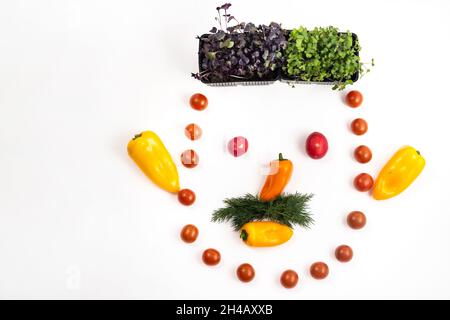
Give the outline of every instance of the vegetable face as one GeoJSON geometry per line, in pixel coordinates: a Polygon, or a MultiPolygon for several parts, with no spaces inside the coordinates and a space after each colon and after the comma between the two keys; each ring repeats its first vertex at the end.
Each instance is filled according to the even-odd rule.
{"type": "Polygon", "coordinates": [[[395,196],[401,193],[416,179],[423,169],[425,165],[425,160],[417,150],[410,146],[406,146],[398,150],[390,160],[383,167],[376,180],[373,194],[373,198],[377,200],[384,200],[395,196]]]}
{"type": "Polygon", "coordinates": [[[282,244],[286,242],[292,237],[293,231],[292,229],[285,225],[270,221],[256,221],[247,223],[242,227],[241,232],[241,238],[247,245],[257,247],[261,247],[276,246],[282,244]]]}
{"type": "Polygon", "coordinates": [[[285,187],[288,183],[292,175],[293,165],[291,161],[283,158],[281,152],[279,155],[279,159],[271,162],[270,167],[271,173],[267,177],[261,191],[259,196],[260,200],[265,201],[272,201],[282,193],[285,187]]]}
{"type": "Polygon", "coordinates": [[[180,190],[179,183],[179,178],[177,169],[169,153],[160,139],[153,131],[145,131],[135,136],[128,144],[128,153],[130,156],[144,173],[157,185],[161,188],[172,193],[176,193],[180,190]]]}

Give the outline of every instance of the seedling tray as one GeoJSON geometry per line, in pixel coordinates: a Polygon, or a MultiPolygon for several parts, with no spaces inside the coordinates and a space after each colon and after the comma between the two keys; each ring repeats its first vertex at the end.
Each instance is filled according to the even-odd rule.
{"type": "MultiPolygon", "coordinates": [[[[306,81],[300,80],[296,77],[290,76],[286,74],[279,68],[269,77],[261,79],[260,78],[248,79],[235,79],[227,81],[219,82],[211,81],[204,78],[200,79],[201,82],[209,86],[217,87],[232,86],[236,86],[240,85],[245,86],[268,85],[272,84],[279,80],[281,82],[286,83],[290,85],[303,84],[332,85],[336,85],[337,81],[331,79],[327,79],[322,81],[306,81]]],[[[198,60],[199,72],[205,71],[201,62],[204,57],[204,54],[202,50],[204,43],[203,38],[208,36],[204,33],[199,39],[198,60]]],[[[359,78],[359,72],[357,71],[350,80],[356,82],[359,78]]],[[[353,41],[355,44],[358,39],[356,34],[352,33],[353,41]]],[[[287,33],[291,32],[291,30],[286,30],[287,33]]],[[[359,55],[359,52],[356,52],[356,55],[359,55]]]]}

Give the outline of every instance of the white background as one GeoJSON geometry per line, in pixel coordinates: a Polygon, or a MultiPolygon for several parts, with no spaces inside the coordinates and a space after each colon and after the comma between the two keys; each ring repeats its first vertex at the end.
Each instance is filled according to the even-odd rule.
{"type": "Polygon", "coordinates": [[[213,27],[217,1],[111,1],[25,0],[0,2],[0,298],[249,298],[260,299],[367,298],[450,298],[449,122],[448,114],[450,3],[446,1],[378,1],[365,4],[360,1],[233,1],[232,13],[241,20],[259,23],[282,22],[286,28],[334,25],[359,34],[364,61],[374,57],[377,64],[373,71],[354,86],[363,92],[365,100],[359,109],[350,109],[342,103],[343,94],[321,86],[290,87],[280,83],[266,87],[209,88],[189,77],[197,67],[197,36],[213,27]],[[314,192],[311,208],[317,224],[310,230],[296,229],[293,239],[280,248],[256,249],[245,246],[228,225],[210,223],[211,214],[225,197],[257,192],[263,181],[262,168],[281,151],[294,162],[295,170],[287,191],[314,192]],[[173,196],[155,187],[128,157],[125,147],[131,136],[148,128],[158,133],[177,161],[182,186],[194,189],[199,200],[191,207],[182,207],[173,196]],[[381,167],[399,147],[407,143],[419,149],[427,160],[426,168],[410,188],[398,197],[380,203],[354,190],[351,182],[356,173],[367,172],[375,176],[381,167]],[[331,149],[323,160],[308,159],[304,151],[305,137],[314,130],[327,135],[331,149]],[[247,155],[236,159],[225,153],[224,142],[236,135],[245,135],[251,144],[247,155]],[[364,211],[369,219],[366,228],[356,232],[345,225],[346,214],[354,209],[364,211]],[[251,284],[240,283],[234,275],[237,264],[250,261],[258,275],[251,284]],[[185,223],[194,223],[201,229],[198,241],[190,246],[180,241],[178,232],[185,223]],[[192,147],[200,154],[200,165],[191,171],[179,165],[179,153],[192,147]],[[329,264],[330,276],[324,281],[315,281],[307,274],[310,263],[322,260],[329,264]],[[300,284],[290,291],[279,286],[279,274],[288,267],[298,271],[300,284]],[[352,150],[361,143],[370,146],[375,158],[367,165],[358,164],[351,158],[352,150]],[[212,268],[201,264],[201,252],[211,246],[222,252],[222,264],[212,268]],[[207,95],[210,102],[207,111],[197,112],[188,107],[189,96],[197,91],[207,95]],[[334,247],[346,243],[354,248],[354,259],[346,265],[333,258],[334,247]],[[347,125],[356,117],[366,118],[370,128],[366,136],[352,136],[347,125]],[[205,131],[202,139],[193,143],[184,136],[184,125],[196,121],[205,131]]]}

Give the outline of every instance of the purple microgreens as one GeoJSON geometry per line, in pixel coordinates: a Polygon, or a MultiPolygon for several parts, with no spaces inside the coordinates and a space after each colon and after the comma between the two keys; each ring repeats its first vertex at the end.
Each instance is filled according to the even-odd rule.
{"type": "Polygon", "coordinates": [[[251,79],[253,80],[274,78],[284,63],[284,57],[283,52],[286,48],[287,44],[286,35],[280,24],[276,23],[272,23],[268,25],[261,25],[257,26],[252,23],[239,22],[234,16],[227,12],[231,6],[230,2],[216,8],[218,15],[214,20],[218,21],[219,28],[213,27],[208,34],[201,37],[201,42],[199,67],[201,72],[192,75],[194,78],[208,82],[221,82],[232,81],[238,79],[251,79]],[[233,26],[228,24],[232,22],[236,23],[233,26]]]}
{"type": "Polygon", "coordinates": [[[231,3],[226,3],[224,4],[223,4],[220,8],[226,11],[227,10],[231,7],[231,3]]]}

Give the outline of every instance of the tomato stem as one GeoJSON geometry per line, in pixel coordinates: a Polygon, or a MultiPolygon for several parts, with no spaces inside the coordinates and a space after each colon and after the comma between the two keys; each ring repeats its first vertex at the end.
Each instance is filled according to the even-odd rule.
{"type": "Polygon", "coordinates": [[[240,238],[244,241],[246,241],[248,237],[248,234],[245,229],[242,229],[241,231],[240,238]]]}

